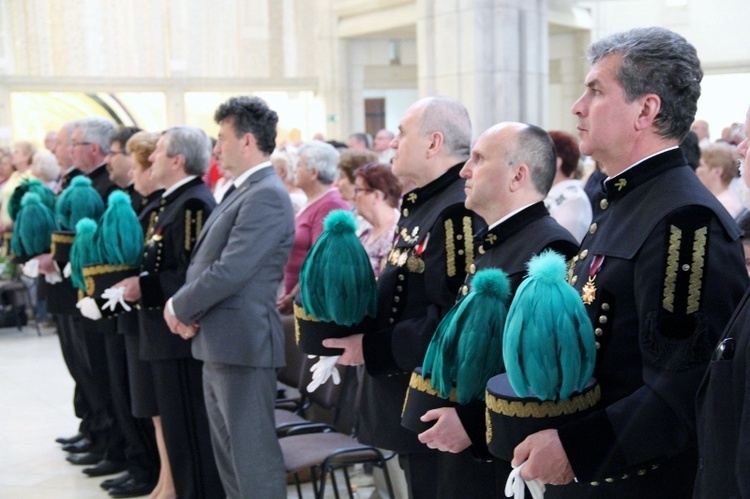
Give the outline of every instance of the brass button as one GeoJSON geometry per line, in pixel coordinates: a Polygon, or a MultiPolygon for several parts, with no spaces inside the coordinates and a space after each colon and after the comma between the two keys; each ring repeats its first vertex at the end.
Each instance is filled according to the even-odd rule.
{"type": "Polygon", "coordinates": [[[468,294],[468,291],[469,289],[467,285],[463,285],[461,288],[461,292],[464,296],[468,294]]]}
{"type": "Polygon", "coordinates": [[[690,269],[690,265],[688,264],[683,264],[682,269],[684,271],[689,271],[690,269]]]}
{"type": "Polygon", "coordinates": [[[471,274],[475,274],[476,272],[476,265],[472,263],[469,268],[469,273],[471,274]]]}
{"type": "Polygon", "coordinates": [[[389,324],[393,324],[395,321],[395,319],[394,318],[390,318],[389,320],[389,324]]]}
{"type": "Polygon", "coordinates": [[[395,303],[399,303],[400,301],[400,297],[395,295],[393,299],[395,303]]]}
{"type": "Polygon", "coordinates": [[[627,479],[631,476],[628,474],[623,474],[621,478],[623,480],[627,479]]]}
{"type": "Polygon", "coordinates": [[[399,292],[403,291],[403,287],[399,285],[399,286],[396,287],[396,291],[399,292]]]}
{"type": "Polygon", "coordinates": [[[606,315],[601,315],[599,318],[599,322],[602,324],[606,324],[608,319],[606,315]]]}
{"type": "Polygon", "coordinates": [[[659,464],[653,464],[652,466],[651,464],[651,469],[654,470],[658,469],[659,468],[659,464]]]}
{"type": "Polygon", "coordinates": [[[595,342],[595,346],[596,350],[599,350],[600,348],[600,344],[599,342],[595,342]]]}
{"type": "Polygon", "coordinates": [[[610,307],[608,303],[604,303],[601,305],[601,309],[604,311],[609,311],[610,309],[610,307]]]}
{"type": "Polygon", "coordinates": [[[599,486],[600,484],[599,482],[596,481],[589,483],[593,486],[599,486]]]}
{"type": "Polygon", "coordinates": [[[640,477],[641,476],[646,474],[646,470],[644,469],[640,469],[642,470],[638,470],[637,473],[640,477]]]}
{"type": "Polygon", "coordinates": [[[459,234],[457,236],[456,234],[456,238],[457,240],[461,240],[463,239],[463,235],[459,234]]]}
{"type": "Polygon", "coordinates": [[[392,310],[392,312],[396,313],[398,310],[396,307],[393,307],[392,310]]]}
{"type": "Polygon", "coordinates": [[[409,213],[409,210],[406,208],[405,207],[402,211],[402,215],[405,217],[408,217],[409,213]]]}
{"type": "Polygon", "coordinates": [[[600,200],[600,207],[602,210],[606,210],[608,208],[609,204],[606,198],[604,198],[600,200]]]}
{"type": "Polygon", "coordinates": [[[399,274],[398,276],[398,280],[400,281],[404,281],[405,278],[403,274],[399,274]]]}
{"type": "Polygon", "coordinates": [[[603,330],[600,328],[596,328],[594,331],[596,336],[600,336],[599,337],[603,335],[603,330]]]}
{"type": "Polygon", "coordinates": [[[586,249],[584,249],[580,254],[580,260],[584,260],[587,256],[589,253],[590,252],[586,249]]]}
{"type": "Polygon", "coordinates": [[[608,483],[612,483],[616,480],[613,478],[610,477],[605,479],[605,481],[608,483]]]}
{"type": "Polygon", "coordinates": [[[579,276],[575,275],[571,278],[571,284],[574,285],[577,283],[578,277],[579,276]]]}
{"type": "Polygon", "coordinates": [[[457,251],[458,255],[464,255],[464,250],[460,249],[462,250],[459,250],[457,251]]]}
{"type": "Polygon", "coordinates": [[[598,227],[596,223],[592,223],[589,229],[590,234],[594,234],[597,230],[598,227]]]}

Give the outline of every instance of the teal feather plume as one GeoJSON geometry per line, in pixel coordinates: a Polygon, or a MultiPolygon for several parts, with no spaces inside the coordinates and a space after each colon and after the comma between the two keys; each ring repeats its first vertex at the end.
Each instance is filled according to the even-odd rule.
{"type": "Polygon", "coordinates": [[[549,250],[529,260],[527,277],[519,287],[509,310],[504,332],[503,357],[510,384],[520,397],[533,396],[542,400],[567,400],[574,393],[583,389],[593,372],[595,360],[595,341],[593,331],[580,296],[565,280],[566,266],[564,257],[549,250]]]}
{"type": "Polygon", "coordinates": [[[55,198],[53,191],[43,184],[39,179],[31,178],[23,181],[13,192],[8,203],[8,212],[11,220],[15,221],[22,206],[22,200],[26,193],[34,193],[38,195],[42,203],[52,210],[54,210],[55,198]]]}
{"type": "Polygon", "coordinates": [[[356,222],[351,212],[344,210],[334,210],[324,219],[324,230],[310,250],[303,263],[300,273],[300,293],[304,311],[323,321],[349,326],[359,323],[367,315],[375,316],[376,312],[376,280],[367,254],[356,234],[356,222]]]}
{"type": "Polygon", "coordinates": [[[20,240],[20,244],[23,249],[23,255],[34,256],[48,251],[50,247],[52,233],[56,228],[53,211],[42,200],[37,192],[29,191],[23,197],[20,210],[17,218],[13,237],[19,236],[20,240]]]}
{"type": "Polygon", "coordinates": [[[107,208],[101,218],[98,231],[98,242],[100,246],[101,259],[104,263],[118,265],[139,266],[142,258],[144,246],[143,242],[144,236],[142,227],[135,212],[132,207],[130,196],[122,191],[113,191],[108,198],[107,208]]]}
{"type": "Polygon", "coordinates": [[[502,348],[502,334],[507,314],[510,295],[510,284],[506,273],[499,269],[487,269],[477,272],[472,282],[473,290],[452,307],[439,325],[428,347],[423,366],[423,373],[430,375],[432,386],[444,397],[448,397],[455,383],[459,403],[464,404],[474,400],[482,400],[484,396],[485,386],[489,378],[503,371],[502,348]]]}
{"type": "Polygon", "coordinates": [[[83,276],[83,267],[87,265],[102,263],[99,250],[99,246],[97,242],[97,226],[96,222],[88,218],[83,218],[75,225],[76,233],[70,253],[71,275],[72,282],[75,287],[85,292],[86,288],[83,276]]]}
{"type": "Polygon", "coordinates": [[[89,218],[97,222],[104,211],[104,203],[98,193],[93,187],[90,179],[84,175],[79,175],[72,180],[70,185],[61,193],[57,200],[55,207],[56,218],[58,225],[61,230],[74,230],[78,222],[84,218],[89,218]]]}

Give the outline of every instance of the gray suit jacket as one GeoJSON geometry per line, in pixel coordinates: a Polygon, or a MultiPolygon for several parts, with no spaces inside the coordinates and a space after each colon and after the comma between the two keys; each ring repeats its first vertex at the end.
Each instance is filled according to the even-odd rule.
{"type": "Polygon", "coordinates": [[[192,352],[194,357],[203,361],[257,367],[279,367],[285,364],[283,331],[276,305],[277,292],[294,238],[294,216],[289,196],[282,182],[272,168],[268,167],[254,173],[212,212],[200,234],[193,251],[184,286],[172,297],[176,317],[186,324],[200,322],[200,331],[192,341],[192,352]]]}

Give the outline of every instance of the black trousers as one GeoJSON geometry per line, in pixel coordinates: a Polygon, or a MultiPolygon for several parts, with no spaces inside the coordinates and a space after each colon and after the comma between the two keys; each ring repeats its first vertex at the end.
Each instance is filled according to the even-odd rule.
{"type": "Polygon", "coordinates": [[[73,399],[74,413],[81,421],[78,430],[85,434],[86,419],[91,417],[91,410],[83,393],[81,382],[81,378],[80,367],[75,355],[72,325],[69,315],[57,313],[54,317],[57,333],[61,348],[62,355],[67,368],[75,384],[73,399]]]}
{"type": "Polygon", "coordinates": [[[166,447],[177,496],[182,499],[215,498],[226,497],[215,462],[210,439],[210,433],[202,385],[202,362],[191,358],[151,361],[153,370],[155,390],[161,418],[166,447]]]}

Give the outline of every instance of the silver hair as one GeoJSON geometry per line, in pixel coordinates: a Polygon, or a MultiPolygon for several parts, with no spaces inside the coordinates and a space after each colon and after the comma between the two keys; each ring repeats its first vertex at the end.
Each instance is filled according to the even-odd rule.
{"type": "Polygon", "coordinates": [[[589,49],[589,59],[592,64],[609,55],[618,55],[623,59],[617,73],[617,77],[623,88],[628,102],[650,93],[658,95],[661,100],[661,108],[654,122],[657,133],[662,137],[681,140],[689,130],[694,120],[701,91],[700,85],[703,74],[695,48],[681,36],[667,29],[659,27],[634,28],[628,31],[611,35],[592,44],[589,49]]]}
{"type": "Polygon", "coordinates": [[[420,132],[425,135],[435,132],[441,133],[444,140],[445,152],[450,156],[463,160],[468,159],[471,149],[471,139],[472,131],[470,118],[467,110],[464,105],[452,98],[437,96],[424,99],[424,105],[421,116],[420,125],[420,132]]]}
{"type": "Polygon", "coordinates": [[[333,183],[338,176],[338,162],[340,154],[332,145],[321,141],[311,141],[302,145],[299,150],[299,159],[305,159],[306,165],[308,170],[315,169],[318,171],[318,179],[322,184],[329,185],[333,183]]]}
{"type": "Polygon", "coordinates": [[[166,136],[166,152],[168,157],[174,157],[181,154],[184,158],[184,171],[189,175],[196,175],[200,176],[205,173],[209,165],[210,160],[211,144],[210,140],[204,131],[200,128],[185,126],[169,127],[164,133],[166,136]]]}
{"type": "Polygon", "coordinates": [[[529,124],[523,124],[516,137],[516,141],[509,149],[505,159],[507,164],[511,167],[522,163],[527,165],[533,186],[538,193],[546,196],[551,188],[556,172],[556,153],[553,140],[547,132],[539,127],[529,124]]]}
{"type": "Polygon", "coordinates": [[[31,171],[32,171],[34,175],[46,182],[56,180],[60,174],[60,168],[54,154],[45,150],[40,150],[33,154],[31,171]]]}
{"type": "Polygon", "coordinates": [[[82,141],[98,145],[103,155],[109,154],[110,148],[111,138],[115,131],[114,125],[109,119],[98,117],[88,117],[77,120],[73,123],[73,128],[81,128],[83,131],[82,141]]]}
{"type": "Polygon", "coordinates": [[[280,149],[278,148],[271,154],[270,159],[274,167],[278,167],[283,170],[282,180],[286,182],[292,182],[294,178],[294,171],[297,161],[297,154],[295,148],[288,146],[280,149]]]}

